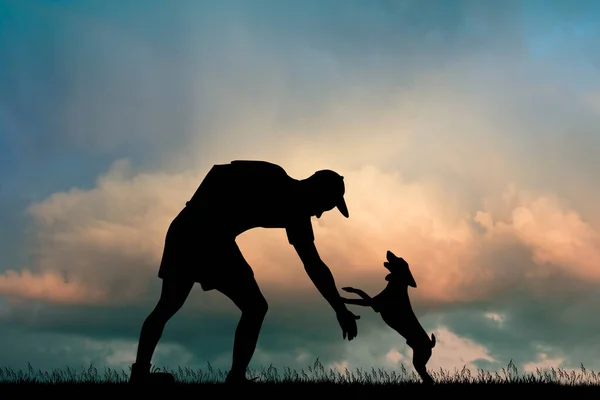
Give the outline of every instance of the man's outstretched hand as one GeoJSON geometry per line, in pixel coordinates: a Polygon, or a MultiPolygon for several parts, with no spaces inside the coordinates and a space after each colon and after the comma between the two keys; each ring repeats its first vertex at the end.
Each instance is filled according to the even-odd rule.
{"type": "Polygon", "coordinates": [[[352,287],[343,287],[342,290],[343,290],[350,293],[356,293],[359,291],[356,288],[352,287]]]}
{"type": "Polygon", "coordinates": [[[344,339],[348,338],[349,341],[353,340],[357,335],[357,327],[356,320],[360,319],[360,316],[355,315],[347,309],[344,309],[336,314],[338,321],[343,332],[343,337],[344,339]]]}

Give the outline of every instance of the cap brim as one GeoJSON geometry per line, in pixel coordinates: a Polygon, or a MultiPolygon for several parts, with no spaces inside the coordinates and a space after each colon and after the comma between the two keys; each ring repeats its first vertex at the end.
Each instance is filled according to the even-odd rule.
{"type": "Polygon", "coordinates": [[[417,288],[417,284],[413,276],[411,271],[409,269],[408,274],[408,285],[414,288],[417,288]]]}
{"type": "Polygon", "coordinates": [[[336,207],[341,213],[344,217],[349,218],[349,212],[347,206],[343,197],[341,197],[336,207]]]}

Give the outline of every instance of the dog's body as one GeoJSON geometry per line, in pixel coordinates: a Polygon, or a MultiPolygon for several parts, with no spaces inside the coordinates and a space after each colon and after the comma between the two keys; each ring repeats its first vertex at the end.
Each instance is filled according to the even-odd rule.
{"type": "Polygon", "coordinates": [[[416,287],[416,283],[413,278],[408,265],[403,259],[395,256],[392,252],[387,251],[387,262],[383,264],[392,272],[385,277],[388,283],[385,289],[380,293],[372,298],[362,290],[349,287],[342,288],[346,291],[359,295],[362,299],[343,299],[346,304],[351,304],[372,307],[375,312],[379,313],[385,323],[405,338],[407,345],[413,349],[413,365],[425,384],[433,384],[433,380],[427,371],[426,365],[432,354],[432,350],[436,343],[436,337],[432,334],[430,338],[419,322],[412,308],[408,293],[408,286],[416,287]]]}

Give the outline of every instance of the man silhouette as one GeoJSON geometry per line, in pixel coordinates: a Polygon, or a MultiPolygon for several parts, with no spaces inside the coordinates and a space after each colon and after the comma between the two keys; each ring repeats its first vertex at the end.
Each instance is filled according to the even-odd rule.
{"type": "Polygon", "coordinates": [[[172,222],[168,230],[158,276],[163,280],[160,300],[142,325],[136,360],[132,366],[130,382],[142,382],[173,381],[172,375],[163,373],[150,373],[151,359],[166,324],[184,304],[194,284],[199,283],[204,291],[217,290],[229,298],[242,312],[235,334],[232,365],[225,382],[231,383],[247,381],[245,374],[254,352],[268,305],[256,282],[252,268],[245,260],[235,240],[239,234],[253,228],[285,228],[290,245],[294,246],[310,279],[335,312],[345,339],[352,340],[357,334],[356,316],[347,309],[338,291],[330,270],[320,257],[315,246],[311,218],[336,208],[348,219],[349,215],[344,198],[345,188],[343,177],[331,170],[322,170],[303,180],[292,179],[281,166],[264,161],[234,161],[228,164],[214,165],[186,206],[172,222]]]}

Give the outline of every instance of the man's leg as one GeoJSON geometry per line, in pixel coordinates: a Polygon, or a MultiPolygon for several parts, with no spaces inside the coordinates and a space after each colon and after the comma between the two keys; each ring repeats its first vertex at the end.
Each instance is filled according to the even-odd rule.
{"type": "Polygon", "coordinates": [[[240,310],[242,314],[235,333],[232,366],[228,376],[228,381],[241,381],[245,380],[246,371],[254,353],[264,318],[268,310],[268,305],[253,275],[248,272],[252,269],[246,264],[236,244],[237,255],[236,262],[241,264],[233,266],[232,271],[240,271],[239,275],[223,278],[215,285],[215,289],[227,296],[240,310]],[[236,269],[238,266],[244,269],[236,269]]]}
{"type": "Polygon", "coordinates": [[[136,359],[134,366],[141,373],[145,374],[149,372],[151,360],[156,347],[162,335],[166,324],[179,310],[185,302],[195,282],[184,278],[170,277],[163,279],[161,295],[159,300],[153,311],[149,314],[143,324],[140,335],[136,359]]]}

